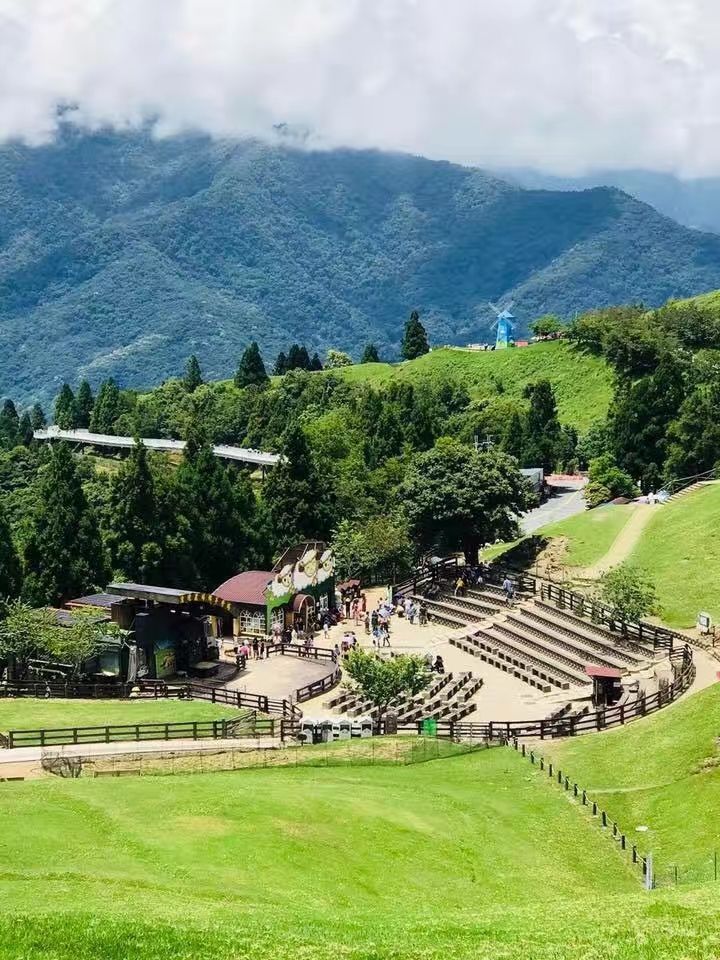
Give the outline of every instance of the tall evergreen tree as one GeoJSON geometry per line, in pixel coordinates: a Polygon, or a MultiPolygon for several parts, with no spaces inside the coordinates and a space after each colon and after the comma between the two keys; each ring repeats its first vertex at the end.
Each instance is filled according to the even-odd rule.
{"type": "Polygon", "coordinates": [[[121,412],[120,392],[114,378],[110,378],[102,383],[93,407],[90,423],[91,430],[96,433],[113,434],[114,424],[121,412]]]}
{"type": "Polygon", "coordinates": [[[0,600],[19,597],[22,584],[22,571],[20,561],[14,545],[9,524],[4,510],[0,509],[0,600]]]}
{"type": "Polygon", "coordinates": [[[314,462],[306,437],[300,425],[295,421],[285,431],[281,446],[282,459],[269,473],[264,486],[264,497],[274,538],[278,546],[286,546],[305,539],[325,538],[329,536],[333,523],[331,495],[328,486],[321,477],[314,462]]]}
{"type": "Polygon", "coordinates": [[[319,356],[318,352],[315,352],[312,357],[310,363],[310,371],[320,371],[324,369],[323,364],[319,356]]]}
{"type": "Polygon", "coordinates": [[[252,386],[266,386],[270,381],[257,342],[253,341],[246,348],[241,358],[234,378],[235,386],[241,388],[252,386]]]}
{"type": "Polygon", "coordinates": [[[45,428],[47,424],[45,414],[42,407],[39,403],[35,403],[32,408],[31,413],[31,419],[33,430],[40,430],[45,428]]]}
{"type": "Polygon", "coordinates": [[[121,569],[125,577],[138,582],[156,582],[162,560],[163,549],[162,544],[163,536],[161,512],[156,494],[154,478],[149,464],[147,448],[139,439],[135,446],[112,480],[106,522],[106,539],[113,568],[121,569]]]}
{"type": "Polygon", "coordinates": [[[29,447],[33,441],[34,437],[34,431],[30,412],[26,410],[23,413],[20,419],[18,429],[18,439],[24,446],[29,447]]]}
{"type": "Polygon", "coordinates": [[[94,402],[94,397],[89,382],[84,378],[79,385],[76,401],[77,407],[77,418],[78,426],[84,428],[89,428],[94,402]]]}
{"type": "Polygon", "coordinates": [[[178,508],[185,518],[190,561],[194,585],[210,591],[234,573],[255,563],[257,555],[255,497],[246,480],[241,474],[234,474],[215,457],[210,443],[197,423],[193,423],[190,428],[182,462],[177,471],[178,508]]]}
{"type": "Polygon", "coordinates": [[[19,423],[19,417],[14,402],[10,399],[6,399],[3,403],[0,413],[0,447],[7,449],[11,449],[20,442],[19,423]]]}
{"type": "Polygon", "coordinates": [[[307,349],[305,345],[300,345],[294,342],[290,348],[287,357],[287,367],[286,372],[291,370],[300,369],[308,371],[312,369],[311,361],[307,349]]]}
{"type": "Polygon", "coordinates": [[[24,552],[24,595],[29,602],[38,605],[59,605],[105,582],[106,572],[103,549],[100,541],[98,518],[87,502],[71,451],[65,443],[53,446],[47,463],[40,472],[36,483],[35,510],[31,518],[30,529],[24,552]]]}
{"type": "Polygon", "coordinates": [[[501,448],[504,453],[515,458],[521,467],[525,464],[525,427],[521,414],[516,410],[512,414],[507,423],[501,442],[501,448]]]}
{"type": "Polygon", "coordinates": [[[414,359],[425,354],[429,351],[429,345],[425,328],[420,321],[419,311],[413,310],[405,326],[403,339],[401,347],[401,354],[403,359],[410,360],[414,359]]]}
{"type": "Polygon", "coordinates": [[[78,424],[78,411],[75,396],[69,384],[64,383],[56,399],[54,416],[56,425],[62,430],[73,430],[77,428],[78,424]]]}
{"type": "Polygon", "coordinates": [[[524,396],[531,401],[526,423],[525,461],[529,467],[542,467],[547,472],[551,472],[556,463],[560,438],[560,429],[554,392],[551,383],[547,380],[542,380],[525,387],[524,396]]]}
{"type": "Polygon", "coordinates": [[[288,370],[288,359],[285,353],[282,350],[277,356],[274,368],[274,376],[283,376],[288,370]]]}
{"type": "Polygon", "coordinates": [[[370,363],[375,363],[380,362],[378,351],[376,345],[373,343],[368,343],[363,352],[360,362],[361,364],[370,363]]]}
{"type": "Polygon", "coordinates": [[[185,372],[183,380],[183,384],[187,392],[191,393],[203,383],[203,379],[199,362],[196,356],[193,353],[189,358],[186,364],[185,372]]]}

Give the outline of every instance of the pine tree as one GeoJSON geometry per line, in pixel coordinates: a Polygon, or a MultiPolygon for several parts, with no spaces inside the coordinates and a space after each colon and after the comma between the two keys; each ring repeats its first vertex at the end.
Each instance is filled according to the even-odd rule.
{"type": "Polygon", "coordinates": [[[298,358],[297,367],[299,369],[310,371],[311,369],[311,360],[307,349],[305,345],[302,345],[298,351],[297,360],[298,358]]]}
{"type": "Polygon", "coordinates": [[[250,386],[256,386],[265,387],[270,381],[257,342],[253,341],[246,348],[241,358],[234,378],[235,386],[241,389],[250,386]]]}
{"type": "Polygon", "coordinates": [[[234,474],[215,457],[211,446],[204,433],[196,422],[190,428],[182,462],[177,471],[177,503],[186,523],[189,561],[192,571],[193,585],[210,591],[234,573],[253,564],[256,560],[256,504],[254,494],[246,481],[234,474]]]}
{"type": "Polygon", "coordinates": [[[530,467],[542,467],[547,472],[551,472],[556,463],[560,439],[560,425],[557,415],[555,396],[552,386],[548,380],[542,380],[525,387],[524,396],[531,401],[526,421],[525,462],[530,467]]]}
{"type": "Polygon", "coordinates": [[[94,403],[94,399],[89,382],[84,378],[79,385],[76,402],[77,408],[77,418],[78,426],[84,428],[89,428],[94,403]]]}
{"type": "Polygon", "coordinates": [[[23,413],[20,419],[18,429],[18,439],[24,446],[29,447],[32,443],[34,439],[34,431],[30,412],[26,410],[23,413]]]}
{"type": "Polygon", "coordinates": [[[377,348],[374,343],[368,343],[365,348],[360,361],[361,364],[370,363],[378,363],[380,360],[377,348]]]}
{"type": "Polygon", "coordinates": [[[306,346],[295,343],[290,346],[287,358],[287,363],[286,372],[291,370],[300,369],[308,371],[312,369],[312,364],[306,346]]]}
{"type": "Polygon", "coordinates": [[[92,432],[104,434],[113,434],[115,420],[119,417],[121,411],[120,394],[118,386],[112,377],[102,383],[93,407],[90,423],[90,428],[92,432]]]}
{"type": "Polygon", "coordinates": [[[56,425],[62,430],[73,430],[77,428],[78,424],[78,411],[75,396],[69,384],[64,383],[58,396],[55,402],[55,411],[54,415],[56,425]]]}
{"type": "Polygon", "coordinates": [[[429,346],[425,329],[421,323],[418,311],[413,310],[405,326],[403,339],[401,347],[401,354],[403,359],[410,360],[415,359],[425,354],[429,351],[429,346]]]}
{"type": "Polygon", "coordinates": [[[122,570],[124,576],[138,582],[156,582],[163,555],[163,537],[161,513],[155,488],[154,478],[149,464],[147,447],[137,438],[136,444],[112,480],[106,522],[106,538],[112,566],[122,570]]]}
{"type": "Polygon", "coordinates": [[[35,488],[35,507],[24,552],[24,581],[23,594],[28,601],[37,605],[61,605],[68,600],[104,583],[106,576],[103,548],[100,540],[98,518],[87,502],[70,448],[64,442],[53,446],[47,463],[39,473],[35,488]]]}
{"type": "Polygon", "coordinates": [[[274,371],[273,370],[275,376],[283,376],[288,370],[288,358],[282,350],[278,355],[275,362],[274,371]]]}
{"type": "Polygon", "coordinates": [[[17,445],[20,440],[19,427],[19,417],[15,406],[12,400],[6,398],[0,411],[0,447],[8,450],[17,445]]]}
{"type": "Polygon", "coordinates": [[[201,385],[203,381],[200,365],[197,358],[193,353],[187,361],[183,380],[183,384],[188,393],[193,393],[197,387],[201,385]]]}
{"type": "Polygon", "coordinates": [[[525,428],[522,417],[518,411],[514,411],[508,421],[502,437],[501,448],[504,453],[515,458],[520,466],[524,466],[525,456],[525,428]]]}
{"type": "Polygon", "coordinates": [[[323,364],[319,356],[318,352],[315,352],[310,362],[310,371],[322,371],[324,368],[323,364]]]}
{"type": "Polygon", "coordinates": [[[331,496],[316,467],[304,433],[299,424],[293,422],[284,433],[281,448],[282,459],[270,472],[264,485],[264,497],[275,542],[279,546],[286,546],[305,539],[325,538],[329,536],[332,524],[331,496]]]}
{"type": "Polygon", "coordinates": [[[39,403],[35,403],[32,408],[31,413],[32,426],[34,430],[40,430],[45,428],[47,424],[46,418],[42,407],[39,403]]]}
{"type": "Polygon", "coordinates": [[[19,558],[14,545],[9,524],[4,512],[0,509],[0,599],[5,600],[19,596],[22,584],[22,572],[19,558]]]}

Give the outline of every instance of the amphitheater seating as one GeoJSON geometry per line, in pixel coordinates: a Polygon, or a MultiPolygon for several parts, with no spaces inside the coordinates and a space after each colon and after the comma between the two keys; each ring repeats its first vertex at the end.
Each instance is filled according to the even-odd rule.
{"type": "MultiPolygon", "coordinates": [[[[412,697],[402,697],[390,705],[397,715],[399,723],[408,724],[427,718],[441,719],[448,722],[456,722],[476,710],[476,705],[470,701],[482,685],[482,680],[468,672],[456,674],[449,673],[438,676],[423,692],[412,697]]],[[[351,716],[369,715],[375,717],[378,711],[371,702],[349,691],[334,695],[324,705],[351,716]]]]}
{"type": "Polygon", "coordinates": [[[542,691],[587,685],[589,681],[585,668],[589,665],[597,665],[624,671],[636,670],[653,656],[652,647],[635,642],[629,642],[590,622],[542,601],[533,600],[508,609],[500,609],[492,622],[449,639],[452,644],[542,691]]]}

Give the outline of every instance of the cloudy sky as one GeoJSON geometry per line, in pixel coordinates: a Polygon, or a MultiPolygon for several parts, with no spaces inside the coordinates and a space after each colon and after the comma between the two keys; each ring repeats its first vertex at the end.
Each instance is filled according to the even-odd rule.
{"type": "Polygon", "coordinates": [[[606,168],[642,168],[691,175],[720,174],[720,0],[0,0],[0,138],[42,142],[54,136],[59,106],[80,125],[129,127],[155,116],[160,135],[198,129],[216,136],[270,136],[274,125],[284,122],[311,131],[315,145],[388,148],[485,166],[529,166],[558,173],[577,173],[606,168]]]}

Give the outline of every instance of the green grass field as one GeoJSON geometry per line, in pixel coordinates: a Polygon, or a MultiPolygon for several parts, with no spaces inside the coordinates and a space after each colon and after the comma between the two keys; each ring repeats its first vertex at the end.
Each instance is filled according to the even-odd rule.
{"type": "Polygon", "coordinates": [[[661,606],[660,614],[664,622],[673,627],[690,627],[695,624],[697,612],[708,611],[716,621],[720,618],[720,596],[717,585],[720,574],[720,542],[715,534],[720,527],[720,485],[711,484],[657,509],[630,558],[632,562],[644,568],[655,581],[661,606]]]}
{"type": "Polygon", "coordinates": [[[532,345],[531,347],[492,352],[480,352],[454,348],[438,348],[416,360],[397,364],[359,364],[333,371],[351,382],[385,383],[393,379],[405,379],[416,382],[438,376],[454,378],[463,383],[475,398],[497,396],[496,380],[500,380],[508,396],[521,396],[526,384],[548,378],[555,388],[560,420],[583,430],[607,413],[612,390],[611,373],[604,361],[577,350],[569,343],[558,341],[532,345]]]}
{"type": "Polygon", "coordinates": [[[236,719],[239,714],[237,710],[202,701],[160,700],[125,700],[119,701],[91,700],[29,699],[0,699],[0,732],[16,729],[33,729],[122,724],[178,722],[194,720],[236,719]]]}
{"type": "Polygon", "coordinates": [[[590,566],[598,562],[607,552],[635,510],[633,505],[611,505],[584,512],[565,520],[544,527],[537,531],[538,535],[553,538],[562,538],[567,540],[567,549],[562,559],[563,565],[573,569],[590,566]]]}
{"type": "Polygon", "coordinates": [[[720,683],[715,685],[643,720],[606,733],[546,745],[541,749],[552,755],[569,775],[605,805],[607,810],[644,850],[652,850],[657,859],[657,870],[665,879],[672,865],[679,865],[681,877],[709,864],[715,850],[720,856],[720,833],[716,814],[720,806],[720,756],[717,740],[720,729],[720,683]],[[638,826],[648,826],[648,831],[636,832],[638,826]]]}
{"type": "MultiPolygon", "coordinates": [[[[42,780],[0,785],[0,901],[0,958],[70,960],[132,957],[141,960],[277,960],[296,956],[306,960],[562,960],[693,960],[720,956],[720,887],[714,883],[643,892],[637,873],[581,807],[512,749],[500,747],[410,766],[272,767],[225,773],[115,779],[42,780]]],[[[651,827],[638,842],[656,853],[660,871],[683,851],[689,860],[716,839],[719,776],[711,766],[720,720],[720,685],[627,727],[570,741],[542,744],[577,780],[587,786],[629,832],[641,822],[651,827]]]]}

